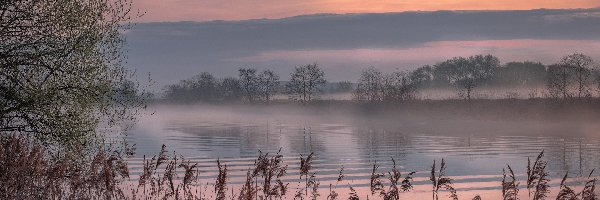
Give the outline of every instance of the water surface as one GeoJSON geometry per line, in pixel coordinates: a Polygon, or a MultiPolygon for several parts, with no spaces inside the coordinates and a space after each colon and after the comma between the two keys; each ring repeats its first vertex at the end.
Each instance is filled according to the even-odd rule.
{"type": "MultiPolygon", "coordinates": [[[[415,191],[405,194],[402,198],[430,198],[429,170],[434,160],[439,163],[442,158],[447,162],[447,175],[453,178],[461,198],[469,199],[477,193],[486,199],[498,199],[502,169],[509,163],[514,170],[523,185],[528,156],[533,158],[544,149],[553,185],[552,194],[558,193],[557,183],[568,170],[576,184],[584,180],[590,170],[600,166],[600,138],[594,137],[598,132],[594,125],[575,123],[559,124],[541,121],[513,120],[487,120],[446,118],[442,117],[433,121],[400,117],[391,119],[387,117],[378,118],[376,113],[363,116],[346,113],[303,112],[216,106],[155,106],[155,115],[143,117],[135,129],[130,132],[127,138],[137,146],[137,161],[144,155],[155,155],[164,143],[167,149],[199,163],[201,167],[201,178],[212,184],[216,175],[216,159],[220,158],[230,169],[230,187],[241,184],[247,171],[253,164],[260,151],[273,154],[280,150],[285,162],[289,165],[286,180],[293,183],[290,187],[296,187],[299,165],[299,156],[314,152],[316,156],[313,167],[324,191],[322,198],[327,196],[329,183],[340,188],[338,192],[346,195],[348,183],[365,195],[372,196],[368,190],[372,167],[375,162],[380,165],[379,172],[387,173],[392,165],[391,158],[395,159],[398,166],[403,172],[415,171],[415,191]],[[347,179],[342,183],[335,183],[342,166],[347,179]]],[[[141,162],[134,162],[134,166],[139,170],[141,162]]],[[[527,195],[523,187],[520,195],[527,195]]]]}

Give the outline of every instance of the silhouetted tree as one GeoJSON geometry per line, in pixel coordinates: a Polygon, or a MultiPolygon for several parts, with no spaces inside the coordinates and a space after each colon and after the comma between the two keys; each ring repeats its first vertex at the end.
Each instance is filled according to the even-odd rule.
{"type": "Polygon", "coordinates": [[[215,102],[219,100],[221,96],[220,92],[220,88],[219,81],[211,74],[207,72],[203,72],[197,75],[196,75],[189,79],[183,80],[176,84],[166,86],[164,90],[165,99],[166,99],[178,102],[215,102]]]}
{"type": "Polygon", "coordinates": [[[547,74],[547,81],[546,85],[548,90],[549,97],[566,99],[572,97],[573,95],[570,90],[570,86],[574,79],[574,73],[575,69],[570,66],[562,64],[556,64],[548,67],[547,74]]]}
{"type": "Polygon", "coordinates": [[[591,79],[592,69],[594,62],[592,58],[586,55],[578,53],[575,53],[570,55],[563,57],[560,64],[561,64],[570,68],[573,69],[577,90],[577,96],[578,98],[591,96],[589,87],[591,79]]]}
{"type": "Polygon", "coordinates": [[[320,87],[322,87],[326,82],[324,77],[324,73],[317,64],[311,64],[295,68],[291,75],[290,81],[286,85],[287,92],[290,96],[290,99],[306,102],[310,101],[316,97],[320,91],[320,87]]]}
{"type": "Polygon", "coordinates": [[[252,102],[259,98],[260,92],[260,80],[257,74],[256,73],[256,69],[250,68],[242,68],[238,70],[239,72],[239,80],[243,93],[244,96],[247,101],[252,102]]]}
{"type": "Polygon", "coordinates": [[[191,78],[190,87],[191,93],[196,100],[207,102],[213,102],[218,100],[218,83],[215,77],[211,74],[207,72],[203,72],[191,78]]]}
{"type": "Polygon", "coordinates": [[[279,83],[279,76],[275,74],[272,70],[264,70],[259,76],[259,82],[260,92],[263,99],[267,102],[269,102],[272,96],[275,92],[279,83]]]}
{"type": "Polygon", "coordinates": [[[354,95],[354,99],[361,101],[368,101],[375,102],[379,101],[394,102],[401,101],[413,98],[416,91],[417,87],[411,78],[411,73],[403,71],[398,71],[387,74],[385,74],[373,67],[369,67],[362,72],[356,89],[354,95]]]}
{"type": "Polygon", "coordinates": [[[432,86],[434,77],[434,68],[428,65],[424,66],[416,69],[409,74],[410,81],[417,87],[428,87],[432,86]]]}
{"type": "Polygon", "coordinates": [[[358,81],[357,87],[354,93],[355,99],[361,101],[383,101],[383,80],[384,78],[383,73],[374,67],[370,67],[362,71],[361,75],[358,81]]]}
{"type": "Polygon", "coordinates": [[[228,101],[228,102],[241,100],[242,95],[242,91],[239,80],[233,77],[226,77],[220,82],[219,86],[220,98],[224,101],[228,101]]]}
{"type": "Polygon", "coordinates": [[[510,86],[540,85],[544,83],[546,76],[546,67],[542,64],[538,62],[510,62],[502,66],[495,69],[493,80],[493,84],[497,85],[510,86]]]}
{"type": "Polygon", "coordinates": [[[391,102],[395,102],[413,99],[415,94],[417,90],[417,86],[413,83],[409,72],[403,71],[397,71],[384,75],[383,84],[383,96],[382,94],[383,101],[391,102]]]}
{"type": "Polygon", "coordinates": [[[466,99],[470,99],[472,91],[478,86],[486,81],[490,80],[493,76],[494,71],[500,64],[499,59],[491,55],[477,55],[466,58],[462,57],[456,57],[438,64],[434,67],[439,71],[443,71],[447,74],[445,78],[448,78],[449,83],[459,88],[461,92],[466,92],[466,99]]]}

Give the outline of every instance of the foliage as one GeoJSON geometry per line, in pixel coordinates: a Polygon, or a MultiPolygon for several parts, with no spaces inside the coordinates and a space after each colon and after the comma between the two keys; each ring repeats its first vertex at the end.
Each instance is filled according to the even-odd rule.
{"type": "Polygon", "coordinates": [[[50,143],[71,144],[78,140],[86,140],[103,130],[108,131],[115,127],[127,128],[127,121],[133,120],[139,108],[144,106],[138,85],[128,80],[132,74],[124,69],[122,48],[125,42],[123,33],[129,26],[131,2],[124,0],[53,0],[47,1],[25,0],[7,0],[0,4],[0,70],[0,133],[18,133],[27,134],[50,143]],[[101,123],[108,127],[100,128],[101,123]]]}
{"type": "Polygon", "coordinates": [[[470,99],[472,91],[481,84],[490,80],[493,76],[494,70],[500,66],[500,62],[499,59],[491,55],[477,55],[466,58],[462,57],[456,57],[435,65],[436,71],[444,73],[443,77],[452,85],[459,88],[461,93],[464,93],[466,99],[470,99]]]}

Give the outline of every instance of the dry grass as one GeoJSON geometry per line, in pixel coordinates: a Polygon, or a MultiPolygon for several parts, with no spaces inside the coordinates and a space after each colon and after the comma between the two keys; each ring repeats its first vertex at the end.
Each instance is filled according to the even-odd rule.
{"type": "Polygon", "coordinates": [[[518,196],[519,188],[519,184],[516,180],[516,176],[515,176],[514,172],[510,166],[511,165],[507,165],[508,171],[509,172],[508,176],[509,176],[511,180],[509,182],[507,179],[507,174],[505,169],[503,169],[502,190],[502,195],[504,200],[519,200],[518,196]]]}
{"type": "Polygon", "coordinates": [[[439,198],[439,190],[442,189],[446,190],[446,191],[450,192],[450,198],[457,200],[458,198],[456,190],[453,186],[452,183],[452,179],[448,177],[445,175],[446,165],[444,159],[442,159],[441,162],[439,170],[436,177],[436,164],[435,159],[431,168],[430,181],[432,182],[433,190],[432,188],[433,194],[433,199],[438,200],[439,198]]]}
{"type": "Polygon", "coordinates": [[[568,173],[565,174],[560,184],[560,191],[557,197],[557,200],[597,200],[598,198],[596,194],[595,193],[595,185],[596,179],[591,177],[594,171],[593,169],[588,176],[587,181],[582,191],[578,193],[576,193],[574,189],[573,189],[567,185],[568,173]]]}
{"type": "MultiPolygon", "coordinates": [[[[131,182],[126,158],[133,156],[131,147],[115,148],[102,148],[87,160],[79,154],[77,148],[72,152],[51,157],[46,149],[21,137],[2,137],[0,149],[0,199],[216,199],[220,200],[227,199],[287,199],[291,195],[296,199],[325,199],[332,200],[340,198],[338,184],[348,184],[348,200],[358,200],[360,195],[349,180],[345,180],[344,167],[340,169],[335,185],[329,184],[329,193],[326,197],[319,194],[320,182],[315,172],[311,172],[314,153],[300,159],[300,181],[304,180],[304,186],[299,182],[299,188],[288,196],[288,183],[284,182],[288,166],[283,163],[283,156],[278,152],[274,155],[260,153],[253,166],[246,172],[246,181],[239,191],[228,190],[228,166],[219,159],[215,162],[218,172],[213,186],[199,184],[199,165],[173,153],[170,157],[164,144],[157,156],[143,160],[143,169],[138,180],[131,182]]],[[[412,181],[415,171],[402,176],[393,158],[391,169],[387,174],[378,172],[379,166],[376,162],[372,168],[370,181],[371,199],[398,200],[403,192],[408,192],[413,189],[412,181]]],[[[547,199],[549,187],[545,162],[542,151],[533,163],[529,160],[527,168],[527,188],[531,199],[547,199]]],[[[458,199],[457,190],[453,187],[452,180],[446,174],[446,162],[442,159],[438,170],[435,160],[431,168],[432,198],[436,200],[441,198],[440,191],[447,191],[449,199],[458,199]]],[[[595,190],[596,179],[592,177],[594,171],[592,169],[582,190],[577,192],[567,184],[568,174],[563,177],[557,199],[582,200],[598,200],[595,190]]],[[[518,200],[519,185],[512,167],[503,168],[502,188],[502,200],[518,200]]],[[[479,194],[472,199],[481,199],[479,194]]]]}
{"type": "Polygon", "coordinates": [[[545,199],[549,192],[549,185],[548,173],[545,169],[547,164],[546,161],[542,160],[544,154],[543,150],[537,157],[533,165],[528,157],[527,172],[527,186],[529,197],[534,200],[538,200],[545,199]]]}

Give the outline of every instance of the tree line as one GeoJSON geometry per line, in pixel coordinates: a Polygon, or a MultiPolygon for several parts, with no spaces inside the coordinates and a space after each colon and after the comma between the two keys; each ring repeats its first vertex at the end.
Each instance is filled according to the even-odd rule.
{"type": "MultiPolygon", "coordinates": [[[[253,68],[240,68],[238,71],[238,77],[227,77],[218,79],[208,72],[203,72],[189,79],[183,80],[176,84],[168,85],[165,89],[164,95],[165,99],[178,102],[193,102],[197,101],[208,102],[268,102],[272,100],[274,95],[283,93],[287,94],[290,99],[306,102],[317,98],[323,89],[326,83],[325,74],[321,68],[316,64],[310,64],[304,66],[296,67],[290,75],[290,80],[283,84],[278,75],[271,70],[264,70],[260,72],[253,68]]],[[[347,88],[347,84],[340,84],[347,88]]]]}
{"type": "Polygon", "coordinates": [[[577,52],[563,57],[558,63],[546,66],[538,62],[509,62],[502,65],[498,58],[492,55],[477,55],[466,57],[456,57],[431,65],[426,65],[413,70],[401,70],[385,73],[374,67],[368,67],[361,72],[360,77],[355,83],[344,81],[333,84],[326,81],[324,71],[316,64],[311,64],[295,67],[289,76],[289,81],[281,81],[279,76],[271,70],[264,70],[260,72],[253,68],[240,68],[237,77],[216,78],[212,74],[205,72],[175,84],[167,86],[164,91],[164,98],[171,101],[184,102],[267,102],[272,101],[275,95],[287,95],[288,99],[297,101],[306,102],[318,99],[321,93],[351,92],[354,100],[372,102],[396,102],[414,99],[420,90],[430,88],[444,88],[455,89],[459,97],[469,100],[473,98],[474,91],[484,86],[493,87],[544,87],[548,98],[564,99],[593,97],[595,90],[600,91],[600,73],[596,62],[589,56],[577,52]]]}

